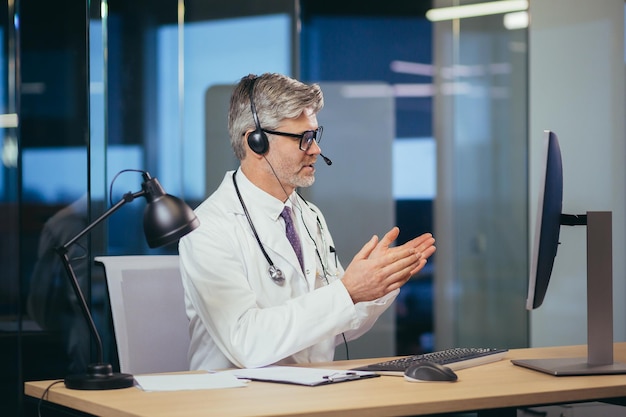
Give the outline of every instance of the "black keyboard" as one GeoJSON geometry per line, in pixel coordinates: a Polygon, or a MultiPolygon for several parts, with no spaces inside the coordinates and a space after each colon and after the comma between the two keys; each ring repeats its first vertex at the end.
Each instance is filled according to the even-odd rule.
{"type": "Polygon", "coordinates": [[[455,371],[457,370],[489,363],[501,360],[508,350],[495,348],[454,348],[430,353],[409,356],[372,364],[354,369],[357,370],[371,371],[386,375],[403,375],[406,369],[413,364],[426,361],[431,362],[435,362],[447,366],[455,371]]]}

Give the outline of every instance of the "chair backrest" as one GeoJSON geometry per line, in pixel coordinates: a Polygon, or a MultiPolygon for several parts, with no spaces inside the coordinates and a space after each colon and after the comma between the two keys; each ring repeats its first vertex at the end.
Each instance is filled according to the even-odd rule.
{"type": "Polygon", "coordinates": [[[188,319],[185,311],[184,294],[177,255],[140,255],[138,256],[103,256],[94,258],[96,262],[104,265],[110,301],[121,372],[136,374],[189,370],[188,353],[190,339],[188,329],[188,319]]]}

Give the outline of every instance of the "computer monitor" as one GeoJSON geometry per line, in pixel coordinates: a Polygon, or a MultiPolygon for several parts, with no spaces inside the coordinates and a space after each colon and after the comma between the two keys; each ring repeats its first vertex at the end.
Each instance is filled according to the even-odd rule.
{"type": "Polygon", "coordinates": [[[530,272],[528,284],[527,309],[531,310],[539,307],[544,301],[558,248],[561,222],[563,190],[563,175],[561,154],[557,135],[550,131],[546,131],[542,137],[540,162],[540,177],[542,182],[539,186],[538,204],[535,216],[535,231],[533,244],[531,250],[530,272]]]}
{"type": "Polygon", "coordinates": [[[613,314],[612,291],[612,223],[611,212],[588,212],[583,215],[568,215],[562,213],[563,189],[563,174],[561,153],[557,135],[551,131],[544,131],[541,146],[541,182],[539,186],[538,205],[535,220],[536,230],[532,247],[528,288],[527,309],[532,310],[541,306],[547,293],[559,242],[560,226],[565,225],[574,226],[587,225],[587,340],[588,354],[587,358],[556,358],[511,360],[514,364],[558,376],[571,375],[616,374],[626,373],[626,364],[613,363],[613,314]]]}

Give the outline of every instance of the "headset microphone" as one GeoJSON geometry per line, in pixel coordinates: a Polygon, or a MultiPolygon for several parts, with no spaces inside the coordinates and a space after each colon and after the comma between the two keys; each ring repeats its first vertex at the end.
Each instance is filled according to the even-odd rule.
{"type": "Polygon", "coordinates": [[[324,161],[328,166],[332,165],[332,160],[331,160],[322,154],[320,152],[320,155],[324,161]]]}

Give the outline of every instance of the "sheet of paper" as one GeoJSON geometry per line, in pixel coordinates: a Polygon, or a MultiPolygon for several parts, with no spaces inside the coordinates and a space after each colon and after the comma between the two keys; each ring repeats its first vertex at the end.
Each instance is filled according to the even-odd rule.
{"type": "Polygon", "coordinates": [[[313,386],[379,376],[373,372],[327,369],[284,366],[268,366],[270,367],[257,368],[237,369],[221,372],[223,374],[229,374],[234,375],[239,378],[272,382],[288,383],[313,386]]]}
{"type": "Polygon", "coordinates": [[[238,379],[234,375],[222,372],[222,373],[179,374],[157,375],[140,375],[134,377],[139,387],[145,391],[167,391],[190,390],[215,389],[239,387],[244,387],[248,384],[238,379]]]}

